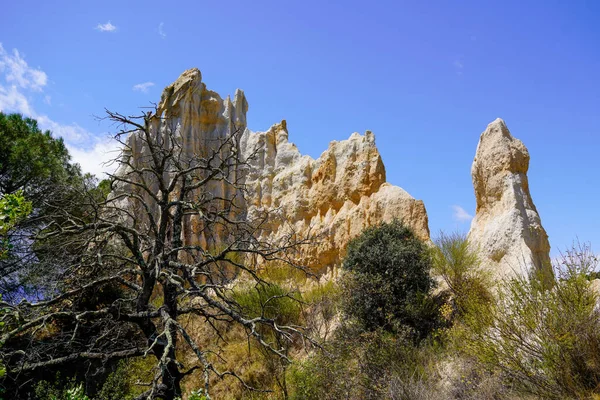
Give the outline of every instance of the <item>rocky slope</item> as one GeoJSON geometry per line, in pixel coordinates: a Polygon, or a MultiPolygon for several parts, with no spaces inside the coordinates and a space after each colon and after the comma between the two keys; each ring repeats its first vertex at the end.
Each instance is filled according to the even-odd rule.
{"type": "MultiPolygon", "coordinates": [[[[299,261],[319,274],[339,266],[348,242],[365,228],[395,218],[404,220],[422,240],[429,240],[428,219],[423,201],[413,199],[404,189],[386,183],[385,170],[372,133],[352,134],[348,140],[330,143],[329,148],[317,159],[301,155],[295,145],[288,141],[288,133],[285,121],[275,125],[265,132],[253,132],[246,128],[247,101],[242,91],[236,91],[233,101],[228,97],[224,100],[216,93],[207,89],[198,69],[189,69],[164,90],[156,114],[151,120],[150,133],[168,142],[170,135],[180,141],[182,155],[206,155],[224,138],[238,130],[243,131],[237,149],[225,148],[222,152],[237,151],[249,166],[233,172],[233,179],[243,178],[247,190],[240,205],[243,215],[251,221],[269,212],[271,216],[262,234],[270,240],[287,235],[291,228],[301,236],[313,237],[313,244],[303,247],[299,261]]],[[[124,156],[127,163],[138,166],[150,157],[139,132],[127,138],[128,150],[124,156]]],[[[182,234],[186,243],[203,245],[211,241],[200,220],[189,219],[182,234]]],[[[225,183],[219,182],[207,187],[212,194],[230,198],[237,194],[225,183]]],[[[117,174],[127,174],[127,167],[123,167],[117,174]]]]}
{"type": "Polygon", "coordinates": [[[542,225],[541,220],[530,194],[527,174],[530,158],[528,151],[522,142],[512,136],[503,120],[497,119],[488,125],[486,130],[481,134],[471,172],[476,198],[476,214],[470,229],[469,238],[479,249],[485,265],[490,267],[500,276],[510,276],[516,273],[527,274],[533,271],[540,271],[547,276],[551,276],[552,272],[549,255],[550,247],[547,234],[542,225]]]}

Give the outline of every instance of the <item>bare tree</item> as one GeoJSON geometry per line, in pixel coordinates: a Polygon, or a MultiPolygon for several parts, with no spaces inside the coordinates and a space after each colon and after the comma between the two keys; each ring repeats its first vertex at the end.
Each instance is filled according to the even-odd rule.
{"type": "Polygon", "coordinates": [[[213,328],[218,336],[220,327],[235,325],[242,327],[249,337],[270,353],[287,361],[287,355],[280,343],[299,337],[311,341],[300,326],[278,324],[277,319],[247,314],[231,294],[239,279],[251,280],[259,285],[269,285],[255,272],[261,263],[275,261],[299,268],[294,261],[300,246],[308,243],[308,238],[300,237],[291,229],[277,240],[266,240],[269,214],[252,221],[247,221],[244,179],[247,164],[239,149],[240,130],[233,127],[227,136],[217,138],[200,154],[189,154],[182,146],[182,139],[176,126],[170,126],[169,120],[151,112],[138,117],[130,117],[107,111],[107,119],[119,125],[116,137],[123,145],[123,155],[114,161],[120,164],[118,172],[111,176],[111,194],[103,199],[95,193],[85,191],[75,198],[86,203],[77,207],[77,214],[64,207],[54,208],[52,221],[38,238],[37,250],[46,260],[54,258],[61,263],[48,278],[55,284],[42,302],[3,303],[6,326],[0,339],[5,345],[0,351],[0,357],[7,367],[9,378],[17,379],[28,372],[75,362],[97,368],[117,360],[140,356],[153,356],[156,361],[154,378],[140,399],[173,399],[181,395],[181,379],[199,369],[203,374],[202,386],[208,398],[213,379],[232,375],[249,388],[234,371],[220,371],[212,364],[209,351],[201,347],[181,323],[181,316],[193,315],[213,328]],[[184,348],[197,356],[194,365],[183,365],[181,354],[184,348]]]}

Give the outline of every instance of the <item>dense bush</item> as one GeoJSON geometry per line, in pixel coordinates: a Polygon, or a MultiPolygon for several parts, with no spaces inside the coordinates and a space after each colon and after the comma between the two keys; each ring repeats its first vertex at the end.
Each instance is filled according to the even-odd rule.
{"type": "Polygon", "coordinates": [[[368,229],[349,243],[346,257],[343,263],[345,274],[342,281],[342,308],[345,314],[354,320],[366,331],[382,329],[392,332],[410,327],[419,338],[426,336],[436,325],[437,306],[435,302],[429,295],[434,283],[430,276],[431,262],[430,253],[426,245],[418,239],[408,227],[396,220],[390,223],[385,223],[368,229]]]}
{"type": "Polygon", "coordinates": [[[433,297],[430,292],[435,284],[429,274],[431,266],[430,251],[426,245],[414,236],[413,232],[398,220],[365,230],[362,235],[350,242],[347,255],[343,264],[344,274],[341,280],[341,290],[339,297],[343,314],[339,326],[332,337],[325,345],[325,351],[316,353],[293,367],[289,374],[292,398],[301,399],[377,399],[390,398],[392,392],[399,393],[398,382],[407,382],[414,378],[423,379],[428,373],[433,340],[421,341],[441,323],[439,308],[445,297],[433,297]]]}
{"type": "Polygon", "coordinates": [[[600,393],[600,312],[598,308],[598,294],[591,287],[587,277],[597,262],[588,247],[584,246],[566,252],[556,270],[557,277],[553,288],[549,289],[538,280],[517,277],[503,283],[499,289],[497,303],[490,308],[491,322],[489,328],[482,330],[473,329],[471,333],[471,342],[465,343],[489,369],[499,370],[516,386],[522,391],[545,399],[574,399],[591,398],[600,393]]]}

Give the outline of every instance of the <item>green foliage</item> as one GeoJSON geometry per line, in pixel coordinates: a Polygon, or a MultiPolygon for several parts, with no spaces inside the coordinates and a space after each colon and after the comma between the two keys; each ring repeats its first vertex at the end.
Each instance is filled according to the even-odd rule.
{"type": "Polygon", "coordinates": [[[11,245],[8,239],[7,235],[12,228],[31,213],[32,209],[32,204],[24,198],[22,190],[20,190],[14,193],[5,195],[0,197],[0,259],[4,258],[9,250],[11,249],[11,245]]]}
{"type": "Polygon", "coordinates": [[[347,316],[353,319],[366,331],[374,331],[381,328],[390,331],[402,330],[401,326],[410,326],[418,337],[424,337],[432,330],[436,323],[434,316],[437,312],[434,301],[428,295],[434,284],[429,274],[431,266],[430,254],[425,244],[415,237],[411,230],[397,220],[368,229],[349,243],[347,254],[342,267],[346,271],[342,283],[342,309],[347,316]]]}
{"type": "Polygon", "coordinates": [[[32,210],[31,202],[28,201],[24,198],[22,190],[17,192],[0,197],[0,235],[6,234],[10,229],[22,219],[26,217],[32,210]]]}
{"type": "MultiPolygon", "coordinates": [[[[71,379],[66,386],[62,387],[57,384],[53,384],[47,381],[41,381],[36,384],[35,391],[36,398],[48,400],[90,400],[89,398],[85,393],[83,384],[77,384],[71,379]]],[[[57,376],[57,381],[59,380],[57,376]]]]}
{"type": "Polygon", "coordinates": [[[78,386],[67,389],[64,396],[64,400],[89,400],[89,398],[85,395],[82,383],[78,386]]]}
{"type": "Polygon", "coordinates": [[[96,400],[132,400],[145,391],[148,388],[135,384],[138,382],[150,382],[153,378],[153,367],[151,358],[137,357],[119,361],[115,370],[108,375],[101,388],[93,399],[96,400]]]}
{"type": "Polygon", "coordinates": [[[94,400],[130,400],[134,398],[134,396],[130,394],[132,388],[129,379],[127,368],[127,362],[122,360],[117,369],[108,376],[94,400]]]}
{"type": "Polygon", "coordinates": [[[464,317],[469,313],[479,312],[482,306],[492,301],[493,281],[489,271],[484,270],[481,266],[478,255],[464,235],[457,233],[447,235],[442,232],[435,242],[436,246],[432,251],[432,269],[434,273],[442,278],[450,290],[454,307],[459,316],[464,317]]]}
{"type": "Polygon", "coordinates": [[[289,291],[274,283],[270,284],[265,283],[249,287],[240,287],[233,292],[233,299],[239,306],[240,310],[250,317],[256,317],[261,316],[267,318],[276,320],[278,324],[283,325],[291,323],[297,323],[300,317],[301,310],[301,306],[299,302],[300,294],[294,291],[289,291]]]}
{"type": "Polygon", "coordinates": [[[191,392],[188,397],[188,400],[206,400],[209,398],[203,393],[205,392],[201,389],[199,389],[191,392]]]}
{"type": "Polygon", "coordinates": [[[592,252],[585,246],[568,250],[557,268],[558,279],[550,290],[538,279],[518,277],[505,282],[499,289],[497,304],[491,308],[492,319],[489,329],[471,332],[470,342],[464,343],[488,368],[500,370],[522,391],[547,399],[579,399],[597,395],[600,384],[600,313],[598,309],[598,295],[590,286],[587,276],[595,265],[592,252]]]}
{"type": "Polygon", "coordinates": [[[24,118],[19,114],[5,114],[0,111],[0,194],[12,194],[18,190],[24,190],[27,198],[37,198],[41,191],[50,184],[65,180],[74,173],[78,173],[77,168],[69,164],[70,157],[62,139],[54,139],[49,131],[43,132],[39,129],[36,121],[30,118],[24,118]]]}
{"type": "MultiPolygon", "coordinates": [[[[9,197],[16,195],[16,199],[25,198],[27,202],[22,201],[16,209],[20,211],[20,219],[11,218],[11,228],[9,233],[1,234],[3,257],[0,261],[0,288],[5,294],[6,300],[13,300],[24,293],[37,295],[40,287],[48,282],[47,275],[60,267],[60,254],[53,254],[47,258],[47,264],[42,252],[37,251],[39,243],[33,239],[39,231],[55,222],[50,216],[73,207],[82,207],[83,199],[74,195],[92,177],[83,177],[78,165],[70,163],[70,156],[61,138],[54,138],[49,131],[41,132],[35,120],[23,117],[19,114],[5,114],[0,111],[0,195],[5,199],[14,200],[9,197]],[[42,279],[33,280],[34,272],[42,279]],[[32,256],[35,248],[36,254],[32,256]],[[28,218],[23,217],[29,214],[28,218]]],[[[5,205],[14,208],[14,201],[4,201],[5,205]]],[[[54,243],[47,248],[57,248],[54,243]]]]}
{"type": "Polygon", "coordinates": [[[429,274],[431,266],[430,252],[426,245],[418,240],[409,228],[397,221],[368,229],[349,244],[347,256],[343,264],[344,274],[341,281],[341,291],[324,288],[324,297],[339,298],[344,314],[341,324],[327,343],[323,352],[315,352],[305,360],[292,366],[288,373],[291,397],[295,399],[378,399],[389,398],[393,383],[408,382],[416,378],[421,382],[430,372],[431,356],[435,347],[434,340],[422,340],[441,324],[439,309],[443,297],[433,297],[430,292],[434,284],[429,274]]]}
{"type": "Polygon", "coordinates": [[[337,331],[334,339],[326,345],[326,351],[313,353],[310,357],[303,361],[293,365],[288,374],[290,383],[292,399],[382,399],[389,398],[391,381],[405,380],[411,377],[423,377],[428,373],[429,355],[425,347],[414,347],[412,339],[404,335],[380,330],[365,332],[350,326],[342,326],[337,331]]]}

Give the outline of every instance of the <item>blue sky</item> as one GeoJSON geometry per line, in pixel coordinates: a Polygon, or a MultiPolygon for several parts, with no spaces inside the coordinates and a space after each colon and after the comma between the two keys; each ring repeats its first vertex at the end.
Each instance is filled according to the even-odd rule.
{"type": "Polygon", "coordinates": [[[497,116],[504,119],[514,136],[522,140],[531,152],[530,189],[556,255],[575,239],[591,242],[596,252],[600,246],[599,176],[600,125],[600,1],[418,1],[370,2],[336,1],[268,2],[264,1],[116,2],[18,1],[4,3],[0,17],[0,110],[21,112],[38,118],[43,126],[65,137],[75,159],[88,170],[97,170],[97,162],[113,147],[106,139],[112,127],[93,119],[106,108],[132,114],[160,98],[161,90],[187,68],[199,67],[209,88],[225,96],[241,87],[249,100],[248,127],[260,131],[286,118],[291,138],[302,152],[317,158],[331,140],[343,140],[353,132],[373,131],[387,170],[387,179],[426,203],[433,237],[438,231],[467,230],[476,205],[469,171],[480,134],[497,116]]]}

